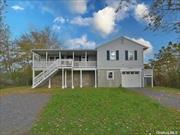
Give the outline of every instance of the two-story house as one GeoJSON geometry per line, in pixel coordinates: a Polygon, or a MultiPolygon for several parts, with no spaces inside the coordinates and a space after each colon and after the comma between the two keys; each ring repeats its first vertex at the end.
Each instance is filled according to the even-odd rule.
{"type": "Polygon", "coordinates": [[[33,73],[33,80],[32,89],[40,86],[57,87],[67,88],[68,87],[74,88],[75,87],[137,87],[144,87],[144,80],[150,77],[151,81],[151,85],[153,86],[153,72],[151,69],[145,70],[144,67],[144,62],[143,53],[148,47],[138,43],[126,37],[120,37],[104,44],[100,46],[95,49],[86,49],[81,50],[69,49],[32,49],[33,57],[33,63],[32,67],[33,73]]]}

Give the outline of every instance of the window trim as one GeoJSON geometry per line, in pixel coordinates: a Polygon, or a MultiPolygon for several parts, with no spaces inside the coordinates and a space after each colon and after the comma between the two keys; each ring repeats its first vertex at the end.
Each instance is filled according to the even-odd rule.
{"type": "Polygon", "coordinates": [[[137,50],[132,51],[134,50],[125,50],[125,61],[137,61],[138,58],[136,57],[138,57],[137,50]],[[131,60],[130,57],[130,52],[132,54],[133,58],[131,60]]]}
{"type": "Polygon", "coordinates": [[[107,71],[106,74],[106,79],[109,80],[114,80],[114,71],[107,71]],[[109,78],[109,73],[112,73],[112,78],[109,78]]]}

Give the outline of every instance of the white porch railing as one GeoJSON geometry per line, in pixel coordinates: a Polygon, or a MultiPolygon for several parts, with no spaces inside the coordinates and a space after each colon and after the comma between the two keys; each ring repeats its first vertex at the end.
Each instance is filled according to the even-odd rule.
{"type": "Polygon", "coordinates": [[[44,64],[40,63],[41,68],[43,64],[44,66],[45,64],[45,69],[33,79],[33,87],[31,88],[34,88],[38,86],[39,85],[54,73],[60,68],[58,67],[71,67],[73,66],[73,62],[72,59],[64,60],[57,59],[56,61],[52,61],[52,63],[46,62],[42,63],[44,64]]]}
{"type": "MultiPolygon", "coordinates": [[[[59,59],[59,66],[64,67],[69,67],[82,68],[80,67],[85,68],[95,68],[97,65],[97,61],[74,61],[71,59],[59,59]]],[[[34,61],[33,66],[33,68],[43,68],[43,69],[47,67],[47,66],[52,64],[54,61],[46,61],[48,62],[44,61],[34,61]]]]}
{"type": "Polygon", "coordinates": [[[94,69],[97,65],[97,62],[95,61],[74,61],[74,67],[78,68],[82,68],[80,67],[85,68],[93,68],[94,66],[94,69]]]}

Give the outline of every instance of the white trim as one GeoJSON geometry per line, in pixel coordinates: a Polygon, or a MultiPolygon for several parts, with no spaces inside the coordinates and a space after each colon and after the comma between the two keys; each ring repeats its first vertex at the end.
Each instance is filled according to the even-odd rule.
{"type": "Polygon", "coordinates": [[[88,71],[93,71],[97,69],[95,68],[72,68],[77,71],[83,70],[88,71]]]}
{"type": "Polygon", "coordinates": [[[100,70],[127,70],[134,69],[132,70],[137,69],[139,71],[143,69],[143,67],[121,67],[115,68],[117,67],[113,68],[114,67],[106,68],[98,68],[98,67],[95,69],[100,70]]]}
{"type": "Polygon", "coordinates": [[[114,71],[106,71],[106,76],[107,74],[106,79],[109,80],[114,80],[114,71]],[[109,78],[109,73],[112,72],[112,78],[109,78]]]}

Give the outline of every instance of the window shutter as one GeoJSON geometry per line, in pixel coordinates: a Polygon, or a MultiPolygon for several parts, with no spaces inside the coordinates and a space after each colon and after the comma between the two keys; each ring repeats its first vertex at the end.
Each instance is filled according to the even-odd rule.
{"type": "Polygon", "coordinates": [[[135,49],[134,54],[135,60],[137,60],[137,51],[135,49]]]}
{"type": "Polygon", "coordinates": [[[119,60],[119,50],[116,50],[116,60],[119,60]]]}
{"type": "Polygon", "coordinates": [[[107,50],[107,60],[110,60],[110,52],[111,51],[107,50]]]}
{"type": "Polygon", "coordinates": [[[128,52],[129,51],[125,50],[125,60],[128,60],[128,52]]]}

